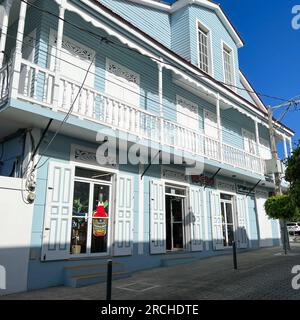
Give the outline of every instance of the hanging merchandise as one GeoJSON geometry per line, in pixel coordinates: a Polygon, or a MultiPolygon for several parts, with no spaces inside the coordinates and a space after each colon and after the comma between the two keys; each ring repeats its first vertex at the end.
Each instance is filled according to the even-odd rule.
{"type": "Polygon", "coordinates": [[[107,231],[108,219],[93,219],[93,235],[96,237],[102,237],[106,236],[107,231]]]}
{"type": "Polygon", "coordinates": [[[108,206],[108,201],[106,200],[107,201],[103,202],[98,201],[98,204],[96,208],[96,211],[94,211],[93,216],[93,217],[97,218],[95,217],[107,217],[107,212],[106,214],[105,208],[109,207],[108,206]]]}
{"type": "Polygon", "coordinates": [[[107,227],[108,223],[107,214],[105,210],[108,206],[108,201],[106,200],[105,202],[101,201],[101,203],[99,200],[95,211],[93,213],[93,218],[103,218],[101,219],[93,219],[93,235],[96,237],[102,237],[106,236],[107,231],[107,227]]]}

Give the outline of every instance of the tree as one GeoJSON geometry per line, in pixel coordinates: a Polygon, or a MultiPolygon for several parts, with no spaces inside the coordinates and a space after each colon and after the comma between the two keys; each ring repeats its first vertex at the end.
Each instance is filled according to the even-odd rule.
{"type": "Polygon", "coordinates": [[[281,228],[283,236],[283,248],[286,254],[289,247],[288,234],[286,226],[286,221],[290,221],[295,220],[299,218],[299,211],[293,200],[291,198],[290,194],[286,194],[284,195],[276,195],[269,198],[267,200],[265,203],[265,210],[268,216],[272,219],[277,219],[281,220],[281,228]]]}
{"type": "Polygon", "coordinates": [[[299,209],[300,207],[300,140],[297,147],[295,150],[294,150],[290,158],[287,159],[286,163],[287,167],[285,175],[285,179],[290,183],[289,193],[292,201],[299,209]]]}
{"type": "Polygon", "coordinates": [[[298,146],[293,152],[290,158],[286,159],[286,165],[285,180],[289,182],[290,186],[287,194],[283,195],[279,195],[273,196],[268,199],[265,204],[265,209],[268,216],[273,219],[280,219],[282,222],[282,229],[284,237],[284,241],[283,245],[286,252],[286,248],[288,237],[286,226],[286,221],[296,220],[300,219],[300,159],[300,143],[298,146]]]}
{"type": "Polygon", "coordinates": [[[288,193],[284,195],[276,195],[269,198],[267,200],[265,203],[265,209],[267,214],[270,218],[275,219],[292,220],[297,219],[298,214],[299,216],[299,211],[292,200],[291,201],[291,197],[288,193]]]}

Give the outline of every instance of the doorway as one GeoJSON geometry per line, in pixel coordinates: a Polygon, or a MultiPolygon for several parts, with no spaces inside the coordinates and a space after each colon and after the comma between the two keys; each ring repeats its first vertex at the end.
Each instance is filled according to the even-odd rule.
{"type": "Polygon", "coordinates": [[[232,245],[235,237],[235,227],[233,209],[233,198],[231,195],[225,194],[221,194],[221,208],[222,222],[223,244],[224,248],[233,246],[232,245]]]}
{"type": "Polygon", "coordinates": [[[109,232],[111,194],[111,174],[97,171],[79,168],[76,168],[74,185],[73,204],[70,246],[70,253],[72,256],[83,255],[104,255],[108,254],[109,242],[109,232]]]}
{"type": "Polygon", "coordinates": [[[171,187],[166,186],[166,191],[165,199],[166,217],[166,247],[167,251],[177,251],[184,250],[185,246],[184,218],[185,191],[184,189],[171,187]]]}

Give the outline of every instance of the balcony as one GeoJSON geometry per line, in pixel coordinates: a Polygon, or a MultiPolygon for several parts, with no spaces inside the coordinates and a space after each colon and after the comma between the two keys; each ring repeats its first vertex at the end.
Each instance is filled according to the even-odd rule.
{"type": "MultiPolygon", "coordinates": [[[[80,90],[82,84],[74,81],[62,76],[59,77],[59,81],[55,82],[55,72],[32,63],[26,60],[22,59],[21,64],[18,89],[16,98],[27,102],[41,105],[44,107],[67,113],[72,105],[72,115],[107,126],[113,129],[118,129],[148,140],[155,142],[202,157],[222,163],[254,173],[262,175],[265,173],[265,161],[259,157],[227,144],[223,143],[198,131],[192,130],[175,122],[169,121],[136,106],[127,104],[107,94],[98,91],[91,87],[85,86],[80,90]],[[78,99],[76,98],[79,91],[78,99]]],[[[0,72],[1,86],[1,101],[8,98],[8,88],[7,67],[3,67],[0,72]]]]}

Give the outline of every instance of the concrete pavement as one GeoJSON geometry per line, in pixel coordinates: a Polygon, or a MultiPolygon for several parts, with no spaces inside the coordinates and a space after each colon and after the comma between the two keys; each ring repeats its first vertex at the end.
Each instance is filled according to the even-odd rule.
{"type": "MultiPolygon", "coordinates": [[[[124,299],[131,300],[146,299],[163,300],[167,299],[186,300],[200,300],[204,299],[221,300],[244,299],[250,300],[273,299],[287,299],[296,300],[300,299],[300,291],[292,288],[291,281],[294,276],[291,272],[294,265],[300,265],[300,245],[292,245],[292,252],[287,256],[283,256],[281,248],[267,248],[238,254],[238,270],[233,270],[231,255],[225,255],[208,258],[187,264],[153,269],[134,273],[132,277],[114,281],[112,291],[112,300],[124,299]]],[[[106,283],[81,288],[57,287],[11,295],[0,298],[1,300],[10,299],[57,299],[61,300],[68,299],[105,299],[106,291],[106,283]]]]}

